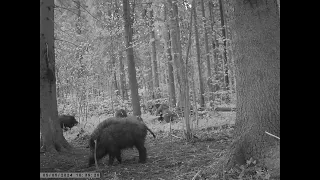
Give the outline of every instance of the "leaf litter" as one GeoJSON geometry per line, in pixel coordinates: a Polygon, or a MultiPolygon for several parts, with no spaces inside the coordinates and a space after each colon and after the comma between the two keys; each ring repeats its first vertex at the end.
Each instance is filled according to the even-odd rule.
{"type": "MultiPolygon", "coordinates": [[[[167,180],[190,179],[216,179],[216,174],[207,174],[213,166],[220,160],[228,146],[232,140],[232,134],[234,126],[235,114],[221,113],[209,117],[206,117],[199,120],[199,125],[197,129],[193,131],[194,138],[188,142],[184,139],[183,125],[182,122],[172,122],[170,131],[170,123],[162,123],[153,120],[156,117],[144,115],[143,117],[145,122],[156,134],[156,140],[148,133],[145,144],[147,151],[147,162],[143,164],[138,163],[138,152],[135,148],[123,150],[122,155],[123,162],[120,165],[116,160],[112,166],[107,166],[108,155],[99,161],[99,168],[97,171],[95,166],[88,167],[89,148],[87,148],[87,143],[90,133],[84,133],[76,137],[76,129],[71,132],[65,132],[64,135],[69,142],[74,148],[69,152],[63,152],[55,154],[46,153],[40,154],[40,172],[100,172],[103,179],[117,179],[121,180],[130,179],[163,179],[167,180]]],[[[99,123],[91,123],[96,125],[99,123]]]]}

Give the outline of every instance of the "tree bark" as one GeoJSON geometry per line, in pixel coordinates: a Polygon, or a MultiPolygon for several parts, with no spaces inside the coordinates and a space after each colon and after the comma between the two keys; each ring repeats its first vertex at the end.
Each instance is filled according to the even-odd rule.
{"type": "MultiPolygon", "coordinates": [[[[226,33],[226,38],[228,39],[227,46],[228,61],[229,73],[229,87],[234,93],[235,91],[235,81],[234,64],[234,60],[232,46],[232,37],[231,30],[230,28],[226,28],[227,32],[226,33]]],[[[228,23],[227,19],[226,22],[227,23],[228,23]]]]}
{"type": "Polygon", "coordinates": [[[235,132],[236,141],[232,144],[229,155],[228,167],[238,164],[243,164],[251,157],[259,162],[263,162],[269,158],[266,155],[277,145],[278,140],[271,136],[265,133],[266,131],[280,137],[280,19],[278,14],[276,1],[270,0],[262,1],[244,0],[234,1],[235,15],[234,28],[235,32],[234,41],[234,52],[235,56],[236,76],[237,113],[236,117],[235,132]]]}
{"type": "Polygon", "coordinates": [[[170,103],[171,106],[175,107],[176,105],[175,86],[174,80],[173,67],[172,62],[173,64],[171,52],[170,33],[169,26],[169,22],[167,19],[167,7],[165,3],[164,5],[164,17],[165,25],[163,31],[163,35],[165,42],[165,47],[167,60],[168,72],[168,88],[170,103]]]}
{"type": "Polygon", "coordinates": [[[148,58],[150,59],[146,59],[147,62],[145,64],[148,75],[147,80],[149,94],[152,100],[153,99],[155,98],[154,93],[153,78],[152,67],[151,54],[148,58]]]}
{"type": "Polygon", "coordinates": [[[130,5],[128,0],[123,0],[123,7],[125,27],[124,26],[125,31],[126,51],[127,55],[128,73],[129,80],[129,84],[131,91],[131,101],[133,108],[133,115],[138,116],[142,115],[141,114],[140,103],[138,91],[138,86],[136,76],[134,57],[132,44],[133,28],[132,29],[133,20],[131,17],[130,5]]]}
{"type": "Polygon", "coordinates": [[[150,30],[150,34],[151,50],[151,56],[152,68],[153,86],[154,86],[153,88],[155,96],[156,99],[160,98],[159,89],[159,79],[158,70],[157,57],[155,41],[156,41],[155,37],[154,26],[154,19],[153,10],[151,10],[149,11],[150,15],[149,20],[150,22],[149,26],[150,30]]]}
{"type": "Polygon", "coordinates": [[[200,96],[199,94],[200,100],[200,106],[203,107],[204,107],[205,102],[204,101],[204,91],[203,78],[201,68],[201,60],[200,53],[201,55],[200,48],[199,38],[198,31],[197,22],[196,7],[196,3],[194,0],[192,3],[192,7],[194,19],[195,37],[196,45],[197,57],[198,71],[199,77],[199,81],[200,85],[199,90],[200,96]]]}
{"type": "MultiPolygon", "coordinates": [[[[181,78],[181,81],[178,80],[179,86],[180,84],[179,95],[180,95],[179,100],[180,104],[184,110],[188,101],[186,97],[186,96],[188,92],[186,88],[188,87],[187,85],[186,68],[184,63],[182,59],[182,55],[180,37],[180,32],[178,16],[178,10],[177,1],[175,0],[167,0],[168,4],[169,13],[171,28],[170,27],[171,32],[170,34],[171,36],[172,42],[172,47],[173,59],[175,67],[179,73],[179,77],[181,78]]],[[[186,137],[187,140],[191,139],[191,131],[189,123],[189,111],[184,111],[185,117],[186,129],[185,133],[186,137]]]]}
{"type": "Polygon", "coordinates": [[[116,59],[113,47],[113,42],[114,40],[112,36],[111,38],[111,50],[110,48],[111,54],[110,52],[111,56],[111,59],[112,63],[111,67],[111,71],[113,75],[113,81],[114,91],[112,92],[113,94],[115,90],[117,96],[120,95],[120,94],[117,82],[116,67],[116,59]]]}
{"type": "Polygon", "coordinates": [[[54,0],[43,0],[40,7],[40,107],[41,111],[40,126],[40,130],[42,135],[43,143],[43,150],[50,152],[63,151],[72,149],[71,147],[64,137],[58,119],[58,115],[56,93],[55,63],[54,46],[54,0]]]}
{"type": "Polygon", "coordinates": [[[218,50],[217,47],[218,49],[217,33],[215,29],[214,30],[215,18],[213,14],[214,11],[213,10],[214,6],[212,2],[213,1],[209,1],[209,9],[211,24],[210,22],[211,26],[212,34],[213,34],[212,38],[212,42],[213,54],[214,52],[213,57],[213,61],[214,77],[217,73],[218,69],[217,65],[218,61],[218,57],[217,54],[218,50]]]}
{"type": "Polygon", "coordinates": [[[126,91],[127,93],[126,88],[125,74],[123,62],[123,58],[122,51],[119,51],[119,61],[120,77],[120,83],[121,95],[123,99],[128,99],[128,93],[127,95],[126,91]]]}
{"type": "Polygon", "coordinates": [[[81,34],[81,11],[80,0],[76,0],[78,1],[74,1],[76,5],[78,19],[76,25],[76,30],[77,34],[81,34]]]}
{"type": "Polygon", "coordinates": [[[226,42],[226,29],[225,24],[224,11],[223,4],[222,0],[219,0],[220,14],[221,19],[221,23],[223,43],[223,56],[224,62],[223,60],[224,74],[224,82],[225,90],[228,90],[229,88],[229,82],[228,67],[227,52],[226,47],[227,49],[226,42]]]}
{"type": "Polygon", "coordinates": [[[176,106],[181,107],[183,107],[184,101],[184,99],[182,99],[183,95],[181,95],[181,92],[183,88],[181,87],[182,79],[180,71],[180,66],[176,63],[182,62],[182,54],[180,38],[180,29],[179,25],[178,8],[176,2],[178,1],[174,0],[167,0],[167,6],[169,11],[167,11],[169,16],[170,25],[169,27],[170,33],[173,62],[173,64],[175,85],[175,89],[177,100],[176,106]]]}
{"type": "Polygon", "coordinates": [[[211,70],[210,53],[209,49],[208,40],[207,20],[205,14],[204,1],[202,0],[201,1],[202,16],[203,22],[204,33],[205,47],[206,60],[207,68],[207,81],[208,91],[206,92],[210,92],[209,99],[211,101],[213,101],[213,87],[212,80],[211,76],[212,76],[211,70]]]}
{"type": "MultiPolygon", "coordinates": [[[[192,42],[192,26],[193,12],[191,7],[190,9],[190,16],[189,31],[188,44],[186,54],[186,71],[185,78],[186,76],[185,87],[185,111],[190,109],[190,98],[189,100],[190,94],[188,70],[189,54],[192,42]]],[[[189,121],[191,120],[189,116],[190,112],[188,111],[183,114],[188,118],[186,118],[186,126],[190,126],[190,129],[192,129],[192,122],[189,121]]],[[[192,78],[191,80],[193,80],[192,78]]]]}
{"type": "MultiPolygon", "coordinates": [[[[211,83],[213,87],[212,87],[213,92],[216,92],[217,91],[216,76],[217,78],[218,68],[218,64],[219,58],[218,60],[218,55],[217,53],[219,52],[218,47],[217,33],[215,29],[214,30],[215,18],[213,14],[214,13],[214,9],[213,11],[214,6],[212,1],[209,1],[209,5],[208,3],[209,9],[209,14],[211,22],[210,25],[211,25],[212,37],[213,58],[213,67],[214,73],[213,71],[213,76],[210,83],[211,83]]],[[[216,95],[213,93],[212,94],[212,100],[210,103],[212,106],[215,100],[216,95]]]]}

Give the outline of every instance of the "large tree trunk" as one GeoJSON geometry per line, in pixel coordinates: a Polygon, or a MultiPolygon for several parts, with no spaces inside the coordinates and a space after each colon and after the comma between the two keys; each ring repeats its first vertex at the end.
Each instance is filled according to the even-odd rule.
{"type": "Polygon", "coordinates": [[[200,53],[201,55],[200,48],[199,37],[198,32],[197,21],[196,6],[196,2],[194,1],[193,0],[192,7],[194,19],[195,37],[196,42],[197,60],[198,67],[199,81],[200,85],[199,89],[200,97],[200,106],[203,107],[204,107],[205,102],[204,101],[204,91],[203,78],[201,68],[201,60],[200,53]]]}
{"type": "Polygon", "coordinates": [[[177,103],[176,107],[183,107],[184,101],[184,96],[180,93],[183,89],[183,87],[181,87],[182,79],[181,75],[179,62],[182,62],[182,52],[180,38],[180,30],[179,23],[178,10],[177,1],[175,0],[167,0],[167,7],[169,11],[167,11],[170,23],[169,29],[170,33],[171,44],[173,61],[175,86],[176,97],[178,97],[177,103]]]}
{"type": "Polygon", "coordinates": [[[182,59],[182,55],[180,37],[180,30],[178,20],[178,15],[175,13],[177,13],[174,9],[174,5],[172,5],[176,3],[174,0],[167,0],[167,7],[169,11],[167,11],[169,19],[170,24],[169,27],[171,42],[172,57],[173,59],[174,74],[176,94],[176,97],[178,97],[178,101],[177,106],[181,108],[181,104],[183,104],[181,97],[181,84],[180,69],[179,62],[180,64],[180,59],[182,59]]]}
{"type": "Polygon", "coordinates": [[[41,115],[40,122],[40,130],[42,135],[43,143],[43,150],[51,152],[62,151],[69,150],[71,147],[64,137],[58,119],[56,92],[55,64],[54,45],[54,27],[53,23],[54,19],[54,0],[42,0],[40,8],[40,111],[41,115]]]}
{"type": "MultiPolygon", "coordinates": [[[[179,25],[178,10],[177,1],[173,0],[167,0],[168,3],[167,3],[169,11],[170,22],[171,26],[171,32],[170,34],[172,42],[172,47],[173,59],[175,67],[179,73],[180,81],[178,80],[179,86],[180,84],[179,95],[180,95],[179,99],[180,104],[178,105],[182,105],[182,109],[186,109],[186,104],[189,104],[189,101],[187,97],[189,91],[187,90],[188,86],[187,85],[186,68],[184,63],[182,59],[182,55],[180,37],[180,30],[179,25]]],[[[189,111],[185,110],[184,113],[185,120],[186,126],[186,130],[185,132],[186,138],[188,141],[191,137],[191,131],[189,121],[189,111]]]]}
{"type": "Polygon", "coordinates": [[[139,100],[138,87],[136,76],[136,72],[134,58],[132,43],[133,30],[132,29],[133,20],[131,17],[130,5],[128,0],[123,0],[123,8],[124,16],[123,16],[125,24],[125,34],[126,48],[127,58],[128,70],[129,84],[131,91],[131,101],[133,108],[133,115],[138,116],[142,115],[141,114],[140,104],[139,100]]]}
{"type": "Polygon", "coordinates": [[[159,89],[159,79],[158,70],[157,57],[155,41],[156,41],[155,37],[154,24],[154,19],[153,10],[151,10],[149,11],[150,15],[149,20],[150,22],[149,26],[150,30],[150,34],[151,50],[151,56],[152,68],[153,86],[155,87],[153,87],[155,98],[160,98],[159,89]]]}
{"type": "Polygon", "coordinates": [[[176,106],[175,86],[174,82],[174,78],[172,60],[171,50],[170,35],[169,26],[169,22],[167,19],[167,7],[165,3],[164,5],[164,17],[165,25],[163,31],[163,35],[165,42],[165,47],[167,60],[168,70],[168,88],[170,103],[171,106],[176,106]]]}
{"type": "Polygon", "coordinates": [[[234,43],[236,74],[236,79],[237,109],[235,135],[236,140],[231,147],[228,167],[232,166],[236,163],[243,164],[251,157],[262,162],[267,162],[269,157],[266,157],[278,142],[275,138],[265,133],[266,131],[280,137],[280,20],[276,2],[272,0],[261,1],[243,0],[234,1],[235,10],[235,14],[234,31],[235,29],[234,43]]]}

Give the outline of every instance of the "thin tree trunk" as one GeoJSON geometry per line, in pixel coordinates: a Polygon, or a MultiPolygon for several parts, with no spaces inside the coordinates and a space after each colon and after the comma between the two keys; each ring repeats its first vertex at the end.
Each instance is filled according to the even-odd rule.
{"type": "Polygon", "coordinates": [[[143,88],[144,90],[142,96],[142,104],[146,106],[144,107],[147,107],[146,102],[148,96],[147,95],[147,91],[146,91],[148,87],[146,79],[147,79],[145,74],[146,70],[145,71],[146,67],[144,65],[143,67],[143,71],[142,75],[143,79],[142,77],[143,83],[143,88]]]}
{"type": "Polygon", "coordinates": [[[125,75],[123,62],[123,58],[122,51],[119,51],[119,61],[120,77],[120,83],[121,95],[123,99],[128,99],[128,96],[127,98],[125,91],[126,93],[125,86],[126,82],[125,81],[125,75]]]}
{"type": "Polygon", "coordinates": [[[213,101],[213,97],[212,92],[213,94],[213,88],[211,76],[212,76],[211,70],[210,55],[209,47],[208,43],[208,39],[207,20],[205,15],[205,11],[204,4],[203,0],[201,0],[202,17],[203,21],[204,32],[205,48],[206,59],[207,69],[207,80],[208,92],[210,92],[209,99],[211,101],[213,101]]]}
{"type": "MultiPolygon", "coordinates": [[[[279,143],[277,139],[265,133],[266,131],[276,136],[280,137],[280,20],[276,2],[272,0],[260,1],[248,1],[240,0],[234,2],[235,10],[235,16],[234,29],[236,33],[234,37],[234,43],[237,89],[236,87],[237,101],[237,109],[235,131],[236,140],[231,146],[228,163],[228,167],[238,164],[243,164],[252,157],[259,162],[268,162],[271,156],[264,156],[269,154],[274,147],[279,143]]],[[[274,164],[274,168],[280,168],[280,158],[278,164],[274,164]]]]}
{"type": "Polygon", "coordinates": [[[149,26],[150,30],[150,34],[151,48],[151,56],[152,68],[153,86],[154,86],[153,88],[155,96],[156,99],[160,97],[159,90],[159,78],[158,71],[157,56],[155,43],[156,39],[155,38],[154,23],[154,19],[153,10],[151,10],[149,11],[150,15],[149,19],[150,23],[149,26]]]}
{"type": "Polygon", "coordinates": [[[119,90],[117,83],[116,68],[116,58],[114,52],[113,41],[114,41],[112,37],[111,38],[111,61],[112,59],[111,71],[113,75],[113,81],[114,91],[112,92],[113,94],[115,90],[117,96],[120,95],[119,90]]]}
{"type": "MultiPolygon", "coordinates": [[[[112,81],[107,81],[108,83],[109,88],[110,86],[109,91],[111,103],[111,108],[112,112],[115,112],[114,107],[114,103],[113,105],[114,101],[113,94],[114,90],[113,89],[113,85],[112,81]]],[[[112,72],[112,70],[109,71],[112,72]]]]}
{"type": "Polygon", "coordinates": [[[228,64],[230,75],[229,77],[230,81],[229,86],[231,91],[235,92],[235,74],[234,70],[235,72],[234,61],[232,45],[232,38],[233,40],[232,36],[231,31],[228,36],[227,34],[227,39],[229,39],[227,45],[227,50],[229,57],[228,64]]]}
{"type": "MultiPolygon", "coordinates": [[[[189,31],[188,44],[186,54],[186,75],[185,73],[186,81],[186,94],[185,99],[186,97],[185,104],[185,110],[190,110],[190,98],[189,100],[190,94],[189,81],[188,70],[189,54],[191,46],[192,40],[192,26],[193,12],[191,8],[190,11],[190,16],[189,31]]],[[[191,130],[193,124],[189,116],[188,120],[188,124],[187,122],[186,125],[191,127],[191,130]]],[[[188,113],[187,115],[185,112],[185,116],[188,115],[190,114],[188,113]]],[[[195,107],[197,107],[196,105],[195,107]]]]}
{"type": "Polygon", "coordinates": [[[213,1],[209,1],[208,8],[209,6],[209,12],[211,23],[210,23],[213,36],[212,37],[212,46],[214,55],[213,56],[213,64],[214,74],[215,76],[218,70],[217,69],[217,64],[218,58],[217,54],[218,48],[217,50],[218,46],[217,33],[215,29],[214,28],[215,22],[215,18],[213,14],[214,12],[213,7],[214,9],[214,6],[212,2],[213,1]]]}
{"type": "Polygon", "coordinates": [[[224,84],[225,90],[228,90],[229,88],[229,82],[228,67],[227,52],[226,47],[227,49],[226,42],[226,29],[225,24],[224,11],[223,4],[222,0],[219,0],[220,13],[221,21],[222,34],[223,42],[223,54],[224,62],[223,60],[224,74],[224,84]]]}
{"type": "MultiPolygon", "coordinates": [[[[195,80],[194,75],[195,77],[195,73],[193,69],[192,71],[192,81],[193,95],[193,106],[196,107],[197,107],[196,96],[195,80]]],[[[196,127],[198,128],[199,121],[198,117],[198,113],[197,109],[195,115],[196,123],[197,126],[196,127]]],[[[192,64],[195,66],[195,63],[192,64]]]]}
{"type": "Polygon", "coordinates": [[[165,42],[166,55],[167,59],[168,73],[168,85],[169,97],[171,106],[175,107],[176,105],[175,86],[174,80],[173,67],[172,63],[173,63],[172,59],[171,50],[170,35],[169,26],[169,22],[167,19],[167,7],[165,3],[164,6],[164,16],[165,26],[163,30],[163,35],[165,42]]]}
{"type": "Polygon", "coordinates": [[[130,9],[130,5],[128,0],[123,0],[123,7],[125,27],[124,26],[125,32],[126,50],[127,56],[128,70],[129,84],[131,91],[131,101],[133,109],[133,115],[138,116],[142,115],[141,114],[140,104],[139,100],[138,87],[136,76],[134,57],[132,43],[132,38],[133,28],[132,30],[133,19],[131,18],[130,9]]]}
{"type": "Polygon", "coordinates": [[[194,19],[195,37],[196,42],[197,60],[198,67],[199,81],[200,85],[199,89],[200,97],[200,106],[203,107],[204,107],[205,102],[204,101],[204,91],[203,78],[201,68],[201,60],[200,53],[201,55],[200,48],[199,38],[198,31],[197,23],[196,6],[196,2],[194,1],[193,0],[192,7],[194,19]]]}
{"type": "MultiPolygon", "coordinates": [[[[213,10],[214,6],[212,1],[209,1],[209,5],[208,3],[209,8],[209,12],[211,23],[210,22],[212,33],[212,39],[213,57],[213,67],[214,71],[213,73],[213,77],[211,80],[213,91],[214,92],[218,91],[217,90],[217,85],[212,85],[217,82],[215,82],[218,71],[218,56],[217,52],[219,51],[218,48],[217,32],[216,32],[214,28],[215,20],[213,14],[214,11],[213,10]]],[[[213,104],[215,100],[215,95],[216,94],[212,93],[212,100],[210,103],[210,105],[214,105],[213,104]]]]}
{"type": "MultiPolygon", "coordinates": [[[[117,96],[120,95],[117,82],[117,80],[116,76],[117,78],[115,68],[113,68],[113,77],[114,75],[113,82],[115,83],[113,83],[115,91],[117,96]]],[[[115,63],[114,66],[112,67],[115,67],[115,63]]]]}
{"type": "Polygon", "coordinates": [[[150,59],[145,59],[148,61],[144,64],[146,64],[146,68],[148,73],[148,79],[147,77],[148,86],[149,96],[150,94],[152,100],[153,99],[155,98],[154,93],[153,78],[152,67],[151,54],[148,58],[150,59]]]}
{"type": "MultiPolygon", "coordinates": [[[[153,75],[152,62],[151,51],[149,51],[149,55],[148,53],[146,60],[144,62],[144,72],[148,73],[147,74],[147,79],[146,77],[145,82],[147,85],[147,90],[148,94],[147,95],[148,99],[154,99],[154,94],[153,75]]],[[[142,13],[142,17],[144,20],[144,21],[148,22],[148,6],[144,6],[142,13]]]]}

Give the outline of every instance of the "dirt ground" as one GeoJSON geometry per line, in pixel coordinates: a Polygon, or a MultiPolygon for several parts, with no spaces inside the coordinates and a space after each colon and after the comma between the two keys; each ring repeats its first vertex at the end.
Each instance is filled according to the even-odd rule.
{"type": "Polygon", "coordinates": [[[170,180],[187,179],[216,179],[216,175],[206,173],[208,169],[219,160],[228,146],[231,142],[231,135],[233,130],[233,126],[228,124],[217,126],[201,127],[193,133],[196,137],[191,143],[183,139],[183,131],[178,129],[174,129],[170,132],[155,127],[160,126],[168,126],[168,124],[161,124],[153,125],[156,123],[147,120],[147,125],[156,133],[156,140],[148,133],[145,145],[147,149],[147,162],[143,164],[138,163],[138,152],[135,148],[122,151],[122,157],[123,161],[120,165],[116,159],[112,166],[107,165],[108,159],[108,155],[99,161],[99,167],[98,171],[95,166],[88,167],[88,162],[89,150],[87,147],[88,136],[78,137],[67,139],[74,148],[72,151],[55,154],[46,153],[40,154],[40,172],[101,172],[101,179],[133,179],[137,180],[144,179],[170,180]]]}

